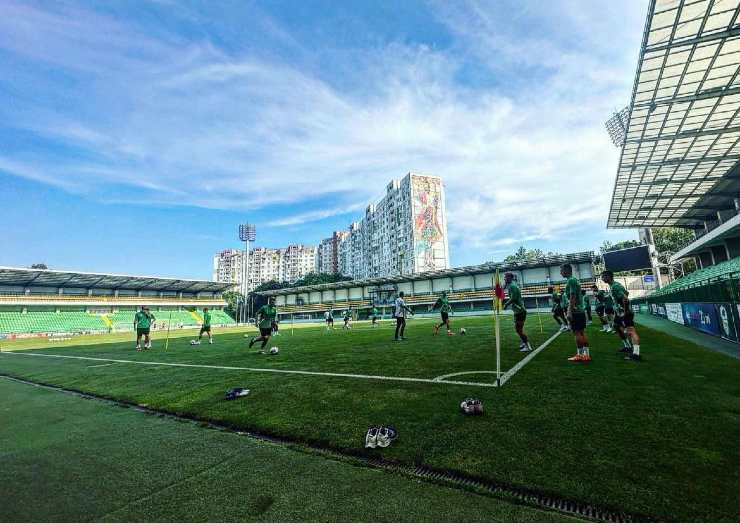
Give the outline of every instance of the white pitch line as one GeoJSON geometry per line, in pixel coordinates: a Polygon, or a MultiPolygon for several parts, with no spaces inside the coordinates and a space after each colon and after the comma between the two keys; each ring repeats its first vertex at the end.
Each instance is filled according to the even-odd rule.
{"type": "MultiPolygon", "coordinates": [[[[561,332],[558,330],[557,332],[536,349],[521,360],[507,372],[502,374],[499,382],[501,387],[515,374],[540,352],[550,344],[561,332]]],[[[443,382],[446,378],[463,375],[474,374],[497,374],[497,371],[464,371],[444,375],[434,378],[434,381],[443,382]]]]}
{"type": "Polygon", "coordinates": [[[557,338],[562,331],[558,330],[540,346],[521,360],[513,367],[503,374],[499,380],[499,386],[502,386],[540,352],[546,348],[549,344],[557,338]]]}
{"type": "Polygon", "coordinates": [[[117,363],[113,362],[111,363],[107,363],[95,365],[91,365],[86,368],[95,368],[99,367],[110,366],[115,364],[117,363]]]}
{"type": "Polygon", "coordinates": [[[433,381],[441,381],[447,378],[463,375],[474,374],[497,374],[497,371],[465,371],[461,372],[452,373],[436,377],[433,381]]]}
{"type": "Polygon", "coordinates": [[[435,381],[434,379],[369,375],[293,370],[224,366],[178,363],[172,363],[115,359],[51,354],[39,354],[16,352],[2,352],[2,355],[11,355],[70,359],[119,363],[126,363],[142,365],[193,368],[200,368],[243,371],[302,375],[359,379],[439,384],[484,387],[496,387],[497,384],[460,381],[435,381]]]}

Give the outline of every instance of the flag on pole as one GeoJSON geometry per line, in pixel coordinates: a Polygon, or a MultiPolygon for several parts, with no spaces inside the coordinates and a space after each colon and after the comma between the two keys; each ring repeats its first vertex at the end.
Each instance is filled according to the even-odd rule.
{"type": "Polygon", "coordinates": [[[497,311],[500,311],[501,303],[505,298],[503,286],[501,284],[500,273],[498,269],[496,269],[495,278],[494,291],[496,298],[497,311]]]}

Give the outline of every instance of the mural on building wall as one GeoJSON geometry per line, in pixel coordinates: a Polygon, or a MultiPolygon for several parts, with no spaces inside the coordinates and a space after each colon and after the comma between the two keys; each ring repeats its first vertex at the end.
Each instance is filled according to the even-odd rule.
{"type": "Polygon", "coordinates": [[[438,265],[435,259],[440,259],[444,265],[445,251],[445,232],[443,212],[444,205],[441,180],[436,179],[412,177],[412,200],[414,235],[414,249],[416,270],[421,271],[445,268],[438,265]]]}

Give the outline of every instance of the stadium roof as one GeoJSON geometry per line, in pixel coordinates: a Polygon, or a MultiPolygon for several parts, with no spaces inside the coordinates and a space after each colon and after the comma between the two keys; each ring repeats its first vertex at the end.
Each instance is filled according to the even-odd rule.
{"type": "Polygon", "coordinates": [[[677,226],[691,228],[703,227],[703,222],[715,220],[717,211],[733,208],[733,198],[740,197],[740,109],[740,27],[739,22],[740,0],[651,0],[640,55],[617,177],[607,227],[643,227],[677,226]]]}
{"type": "Polygon", "coordinates": [[[354,280],[323,284],[297,287],[290,287],[281,289],[259,292],[257,294],[268,296],[300,293],[304,292],[346,288],[352,287],[389,285],[403,282],[423,280],[444,277],[462,276],[491,273],[498,269],[502,272],[508,270],[516,270],[555,266],[566,263],[586,263],[594,261],[596,255],[591,251],[561,255],[546,256],[528,263],[489,263],[478,265],[404,275],[360,280],[354,280]]]}
{"type": "Polygon", "coordinates": [[[198,280],[194,280],[96,273],[0,267],[0,285],[52,287],[63,287],[119,289],[167,291],[204,292],[221,292],[229,288],[232,284],[198,280]]]}

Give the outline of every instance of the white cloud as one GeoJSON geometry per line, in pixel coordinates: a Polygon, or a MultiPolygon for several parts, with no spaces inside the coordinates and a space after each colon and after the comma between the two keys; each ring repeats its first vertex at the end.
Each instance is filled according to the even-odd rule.
{"type": "Polygon", "coordinates": [[[602,125],[610,110],[628,101],[641,24],[626,33],[603,19],[612,2],[564,2],[556,12],[547,7],[513,12],[514,25],[492,4],[467,3],[441,4],[435,8],[456,39],[452,50],[392,44],[353,57],[355,90],[346,89],[308,69],[252,54],[231,54],[210,43],[149,36],[120,21],[86,11],[62,12],[43,11],[10,2],[0,8],[0,47],[29,62],[49,64],[79,79],[70,89],[60,85],[57,96],[75,101],[67,106],[30,99],[0,114],[6,121],[63,145],[66,154],[43,156],[21,152],[0,162],[2,171],[88,193],[105,186],[128,187],[141,192],[136,200],[159,205],[196,205],[211,208],[238,209],[273,206],[277,225],[292,225],[357,210],[380,195],[387,181],[413,169],[443,176],[447,189],[450,234],[456,240],[483,249],[556,236],[577,225],[590,223],[601,228],[605,221],[618,156],[602,125]],[[292,204],[310,203],[337,194],[338,208],[294,213],[292,204]],[[460,82],[472,65],[492,81],[460,82]],[[549,33],[527,36],[527,24],[546,23],[549,33]],[[13,27],[9,14],[22,17],[22,26],[13,27]],[[617,38],[625,39],[618,52],[612,51],[617,38]]]}

